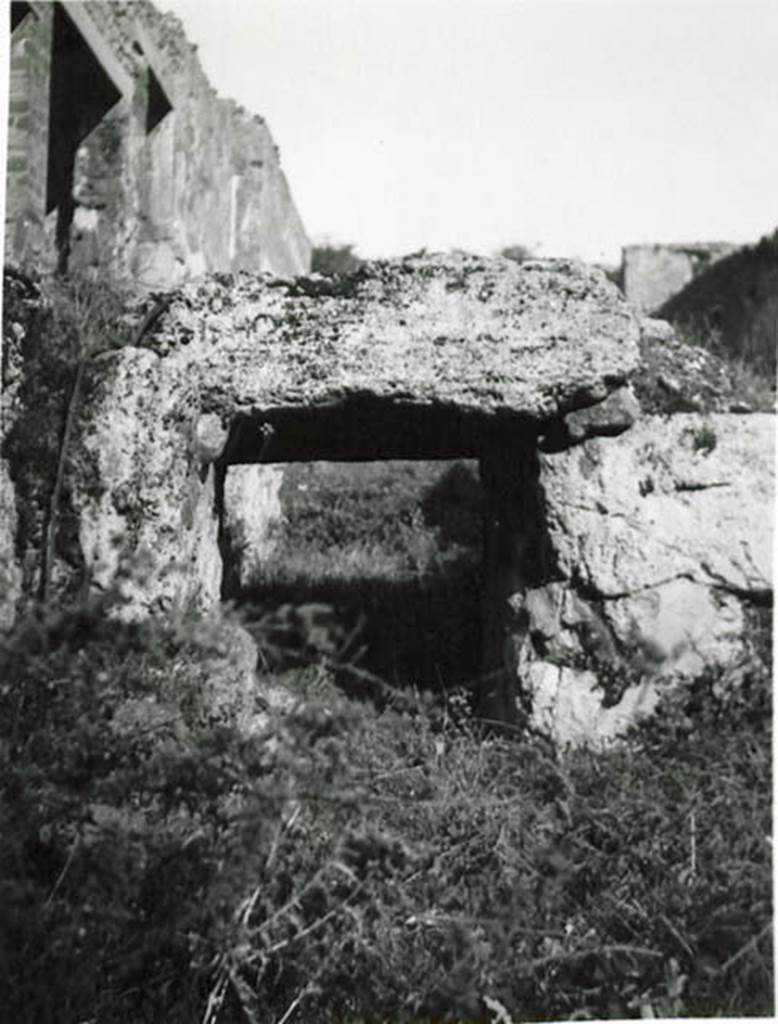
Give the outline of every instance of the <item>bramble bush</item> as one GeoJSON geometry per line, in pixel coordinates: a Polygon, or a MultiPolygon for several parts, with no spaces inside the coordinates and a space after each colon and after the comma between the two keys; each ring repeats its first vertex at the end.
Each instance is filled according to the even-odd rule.
{"type": "Polygon", "coordinates": [[[709,673],[668,695],[659,715],[609,751],[556,751],[540,738],[483,732],[460,694],[438,703],[428,694],[398,693],[381,707],[348,699],[332,683],[326,661],[298,671],[296,701],[275,711],[257,694],[254,715],[240,717],[227,699],[214,711],[203,669],[224,649],[213,626],[191,619],[127,623],[112,615],[117,596],[109,594],[58,611],[32,613],[0,642],[0,898],[3,907],[0,989],[5,1015],[16,1022],[296,1021],[491,1021],[655,1015],[764,1014],[772,1011],[770,868],[770,669],[767,648],[757,649],[725,679],[709,673]]]}

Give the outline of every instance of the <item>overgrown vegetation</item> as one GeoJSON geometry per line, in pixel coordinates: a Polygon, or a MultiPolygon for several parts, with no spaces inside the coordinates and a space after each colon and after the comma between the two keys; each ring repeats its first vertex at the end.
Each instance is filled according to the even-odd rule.
{"type": "Polygon", "coordinates": [[[3,377],[5,387],[13,396],[9,418],[12,425],[4,439],[3,456],[8,460],[16,491],[19,515],[17,556],[26,570],[25,589],[48,601],[54,589],[68,588],[66,574],[57,581],[54,576],[55,561],[74,570],[76,579],[81,576],[81,557],[76,537],[77,526],[70,499],[70,477],[73,433],[82,403],[86,370],[90,359],[102,352],[130,343],[133,331],[125,315],[129,295],[116,285],[86,277],[50,278],[38,283],[7,268],[4,278],[3,327],[5,334],[3,377]]]}
{"type": "Polygon", "coordinates": [[[675,339],[644,337],[640,343],[641,366],[632,383],[644,414],[671,414],[679,412],[728,412],[775,411],[775,378],[760,371],[742,357],[729,354],[720,342],[720,331],[681,330],[675,339]]]}
{"type": "Polygon", "coordinates": [[[342,696],[323,662],[297,672],[298,701],[280,712],[257,703],[247,719],[237,667],[226,670],[225,639],[206,624],[189,621],[125,624],[106,616],[117,598],[112,595],[23,620],[0,644],[0,895],[3,909],[0,985],[5,1016],[15,1022],[94,1022],[484,1021],[653,1015],[762,1014],[772,1011],[770,871],[770,672],[765,647],[724,679],[708,674],[668,698],[660,716],[610,753],[554,752],[538,739],[483,734],[462,701],[398,694],[381,709],[342,696]]]}
{"type": "Polygon", "coordinates": [[[339,245],[326,241],[312,247],[311,271],[327,276],[348,274],[358,269],[364,262],[354,251],[354,246],[350,244],[339,245]]]}
{"type": "Polygon", "coordinates": [[[514,244],[501,248],[498,253],[499,256],[512,260],[519,263],[535,258],[536,254],[533,247],[522,244],[514,244]]]}
{"type": "Polygon", "coordinates": [[[707,348],[725,360],[748,367],[774,388],[776,375],[776,354],[778,350],[778,229],[772,235],[763,237],[756,245],[744,247],[716,262],[691,282],[660,309],[658,315],[672,322],[688,342],[707,348]]]}

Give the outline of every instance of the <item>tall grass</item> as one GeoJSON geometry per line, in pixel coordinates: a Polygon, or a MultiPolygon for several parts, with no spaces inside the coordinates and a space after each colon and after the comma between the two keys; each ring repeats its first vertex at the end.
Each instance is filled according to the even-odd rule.
{"type": "Polygon", "coordinates": [[[296,672],[297,701],[275,711],[258,691],[247,710],[244,691],[219,667],[226,645],[212,626],[194,621],[121,624],[108,617],[110,596],[25,620],[0,645],[0,939],[0,993],[5,1017],[16,1022],[299,1021],[491,1021],[657,1015],[766,1014],[772,1011],[770,863],[770,669],[758,650],[728,679],[707,675],[676,692],[656,719],[609,753],[559,752],[531,736],[485,735],[456,693],[443,702],[406,690],[378,708],[346,697],[333,685],[325,662],[296,672]]]}

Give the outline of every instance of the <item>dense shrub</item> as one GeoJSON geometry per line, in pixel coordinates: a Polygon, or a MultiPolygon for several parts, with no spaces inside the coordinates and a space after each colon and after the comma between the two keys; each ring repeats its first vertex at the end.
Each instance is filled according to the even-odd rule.
{"type": "Polygon", "coordinates": [[[349,244],[339,245],[328,242],[324,242],[312,248],[311,271],[327,276],[348,274],[358,269],[364,262],[354,251],[354,246],[349,244]]]}
{"type": "Polygon", "coordinates": [[[378,710],[339,694],[322,663],[297,674],[298,701],[281,712],[266,708],[259,695],[252,728],[241,727],[229,710],[213,713],[203,669],[220,645],[213,629],[196,622],[122,624],[106,617],[112,597],[24,620],[0,646],[0,898],[3,907],[0,996],[6,1018],[16,1022],[237,1021],[479,1020],[770,1012],[772,1004],[770,873],[770,672],[757,652],[726,680],[709,674],[670,695],[660,717],[608,753],[556,752],[538,738],[485,735],[456,695],[443,703],[405,693],[378,710]]]}

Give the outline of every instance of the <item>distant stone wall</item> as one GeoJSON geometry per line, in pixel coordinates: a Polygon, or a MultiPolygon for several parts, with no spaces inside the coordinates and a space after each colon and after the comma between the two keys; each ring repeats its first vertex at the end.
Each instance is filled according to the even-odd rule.
{"type": "Polygon", "coordinates": [[[738,246],[728,243],[698,243],[686,245],[635,245],[625,247],[622,251],[622,280],[624,292],[628,300],[642,312],[651,313],[657,310],[668,300],[683,289],[688,283],[714,263],[736,251],[738,246]]]}
{"type": "Polygon", "coordinates": [[[776,375],[776,354],[778,350],[778,229],[754,245],[741,247],[724,259],[718,260],[665,303],[658,312],[659,316],[671,322],[687,339],[711,339],[719,350],[737,362],[745,364],[774,386],[776,375]]]}
{"type": "Polygon", "coordinates": [[[286,277],[308,271],[311,247],[280,166],[278,150],[263,119],[216,95],[176,17],[161,13],[147,0],[112,3],[89,1],[68,3],[12,3],[11,75],[6,224],[6,260],[37,268],[83,269],[92,267],[151,288],[170,287],[205,271],[266,270],[286,277]]]}

